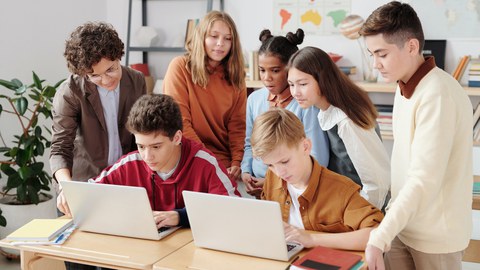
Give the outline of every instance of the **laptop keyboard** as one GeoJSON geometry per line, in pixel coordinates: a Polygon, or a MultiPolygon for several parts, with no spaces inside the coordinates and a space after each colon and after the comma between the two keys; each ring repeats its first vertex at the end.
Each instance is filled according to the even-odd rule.
{"type": "Polygon", "coordinates": [[[296,247],[296,245],[291,244],[287,244],[287,251],[290,251],[296,247]]]}
{"type": "Polygon", "coordinates": [[[171,228],[169,227],[162,227],[158,229],[158,233],[164,232],[165,231],[171,228]]]}

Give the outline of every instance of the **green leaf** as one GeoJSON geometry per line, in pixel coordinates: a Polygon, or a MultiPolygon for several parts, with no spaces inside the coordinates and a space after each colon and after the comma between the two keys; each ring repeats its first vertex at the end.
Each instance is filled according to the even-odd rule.
{"type": "Polygon", "coordinates": [[[13,168],[12,169],[10,164],[8,164],[4,163],[0,165],[0,170],[6,174],[8,176],[10,176],[16,173],[16,172],[13,168]]]}
{"type": "Polygon", "coordinates": [[[9,147],[0,147],[0,152],[6,152],[11,150],[11,148],[9,147]]]}
{"type": "Polygon", "coordinates": [[[44,165],[44,163],[40,162],[35,162],[37,163],[33,163],[30,167],[32,170],[34,174],[38,174],[39,175],[43,174],[42,172],[44,165]]]}
{"type": "Polygon", "coordinates": [[[18,149],[18,152],[17,152],[15,161],[17,165],[21,167],[22,166],[26,165],[28,161],[29,161],[31,157],[31,153],[28,151],[22,149],[18,149]]]}
{"type": "Polygon", "coordinates": [[[26,191],[24,185],[18,184],[16,190],[17,188],[16,196],[17,194],[17,198],[20,202],[25,203],[27,202],[27,196],[26,191]]]}
{"type": "Polygon", "coordinates": [[[58,88],[58,86],[59,86],[67,79],[63,79],[61,80],[54,85],[54,88],[58,88]]]}
{"type": "Polygon", "coordinates": [[[3,110],[3,108],[1,104],[0,105],[0,116],[3,110]]]}
{"type": "Polygon", "coordinates": [[[15,94],[20,95],[24,93],[25,93],[26,89],[27,91],[27,86],[24,85],[20,86],[20,87],[16,89],[15,94]]]}
{"type": "Polygon", "coordinates": [[[0,226],[5,227],[7,224],[6,218],[1,214],[1,210],[0,213],[0,226]]]}
{"type": "Polygon", "coordinates": [[[33,78],[35,86],[38,89],[42,89],[42,82],[39,78],[35,72],[31,72],[33,73],[33,78]]]}
{"type": "Polygon", "coordinates": [[[15,174],[9,175],[7,182],[7,188],[12,189],[17,188],[17,194],[19,189],[22,183],[22,181],[18,173],[16,171],[15,174]]]}
{"type": "Polygon", "coordinates": [[[37,126],[35,129],[35,136],[40,139],[42,134],[42,130],[41,128],[37,126]]]}
{"type": "Polygon", "coordinates": [[[40,202],[38,192],[38,190],[34,189],[33,186],[29,186],[31,185],[27,186],[28,194],[29,201],[32,203],[37,204],[40,202]]]}
{"type": "Polygon", "coordinates": [[[32,100],[37,101],[41,100],[40,99],[38,95],[34,94],[30,94],[28,95],[32,100]]]}
{"type": "Polygon", "coordinates": [[[37,153],[38,156],[43,156],[45,149],[45,148],[42,142],[38,142],[35,149],[37,153]]]}
{"type": "Polygon", "coordinates": [[[27,111],[28,103],[27,99],[25,97],[21,97],[15,101],[15,105],[17,110],[20,115],[25,115],[23,114],[27,111]]]}
{"type": "Polygon", "coordinates": [[[17,85],[15,83],[8,81],[0,79],[0,85],[1,85],[7,88],[12,90],[16,90],[17,89],[17,85]]]}
{"type": "Polygon", "coordinates": [[[22,85],[23,87],[23,84],[20,80],[16,79],[12,79],[11,81],[16,87],[17,88],[21,87],[22,85]]]}
{"type": "Polygon", "coordinates": [[[48,98],[53,98],[56,92],[56,88],[55,88],[51,86],[47,86],[44,91],[44,96],[46,96],[48,98]]]}
{"type": "Polygon", "coordinates": [[[30,177],[32,176],[32,169],[30,167],[26,166],[22,166],[18,171],[18,173],[21,179],[26,180],[30,177]]]}

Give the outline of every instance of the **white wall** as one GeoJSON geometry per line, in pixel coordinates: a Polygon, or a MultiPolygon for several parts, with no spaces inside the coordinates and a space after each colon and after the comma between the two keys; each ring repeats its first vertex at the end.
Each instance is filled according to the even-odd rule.
{"type": "MultiPolygon", "coordinates": [[[[193,0],[177,1],[148,1],[148,24],[155,27],[159,35],[156,45],[164,46],[181,45],[185,32],[187,18],[200,18],[205,14],[206,1],[193,0]]],[[[235,21],[239,32],[244,51],[254,50],[259,48],[258,34],[265,28],[273,29],[273,0],[245,0],[239,1],[225,0],[225,9],[235,21]]],[[[329,52],[334,52],[345,56],[340,60],[339,65],[352,65],[361,66],[360,49],[356,41],[348,39],[340,35],[336,36],[307,36],[302,46],[317,46],[329,52]]],[[[475,39],[447,39],[446,60],[446,70],[451,73],[455,68],[460,57],[468,53],[477,57],[480,53],[480,36],[475,39]]],[[[116,26],[124,40],[126,40],[127,17],[128,1],[119,2],[112,0],[108,0],[108,20],[116,26]]],[[[179,53],[150,53],[150,68],[155,78],[163,78],[169,61],[179,53]]],[[[375,9],[389,0],[352,0],[352,14],[357,14],[365,18],[375,9]]],[[[140,26],[141,18],[140,0],[134,0],[132,34],[140,26]]],[[[141,62],[140,53],[134,53],[130,63],[141,62]]],[[[425,29],[426,38],[429,39],[429,30],[425,29]]],[[[215,0],[214,8],[218,8],[219,1],[215,0]]],[[[354,79],[360,79],[360,74],[358,74],[354,79]]]]}
{"type": "MultiPolygon", "coordinates": [[[[68,73],[63,55],[65,40],[75,27],[87,21],[106,20],[107,6],[105,1],[85,0],[81,1],[71,0],[56,1],[52,0],[17,0],[13,1],[0,1],[0,79],[8,80],[17,78],[26,84],[32,83],[32,71],[36,72],[41,79],[46,79],[48,83],[54,84],[61,79],[67,77],[68,73]]],[[[0,118],[0,131],[6,142],[10,141],[20,130],[15,118],[11,117],[5,118],[4,112],[0,118]]],[[[0,86],[0,94],[4,94],[10,91],[0,86]]],[[[0,102],[4,108],[8,106],[2,98],[0,102]]],[[[50,126],[50,122],[45,124],[50,126]]]]}

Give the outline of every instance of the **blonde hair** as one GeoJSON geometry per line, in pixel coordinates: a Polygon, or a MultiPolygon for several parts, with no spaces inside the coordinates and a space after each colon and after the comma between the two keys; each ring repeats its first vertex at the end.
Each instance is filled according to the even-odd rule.
{"type": "Polygon", "coordinates": [[[285,109],[273,107],[271,109],[265,112],[256,118],[254,122],[251,137],[252,152],[254,156],[260,158],[270,153],[278,146],[283,144],[290,148],[294,147],[306,137],[303,124],[295,114],[285,109]]]}
{"type": "Polygon", "coordinates": [[[229,53],[222,61],[221,65],[223,65],[225,74],[225,80],[239,90],[242,90],[246,88],[245,82],[244,61],[238,33],[234,21],[227,13],[218,11],[211,11],[204,17],[196,28],[192,36],[187,41],[185,47],[187,51],[186,55],[187,59],[186,68],[192,73],[192,82],[205,88],[209,82],[208,63],[208,56],[205,51],[205,39],[215,21],[222,21],[230,28],[232,39],[232,46],[229,53]]]}

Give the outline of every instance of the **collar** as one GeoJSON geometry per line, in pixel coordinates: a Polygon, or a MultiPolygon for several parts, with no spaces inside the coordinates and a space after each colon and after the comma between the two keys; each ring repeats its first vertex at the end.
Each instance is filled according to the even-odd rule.
{"type": "Polygon", "coordinates": [[[435,60],[433,56],[430,56],[425,58],[425,62],[421,65],[413,75],[408,81],[409,82],[405,83],[399,79],[398,83],[400,90],[400,92],[405,98],[410,99],[414,92],[418,84],[423,78],[428,73],[434,68],[436,67],[435,60]]]}
{"type": "Polygon", "coordinates": [[[97,89],[99,93],[102,97],[105,97],[110,94],[118,94],[119,92],[120,86],[120,82],[119,82],[116,88],[112,91],[108,90],[97,85],[97,89]]]}
{"type": "Polygon", "coordinates": [[[270,93],[267,99],[269,102],[270,107],[278,107],[285,108],[290,102],[293,98],[288,88],[278,95],[274,95],[270,93]]]}
{"type": "MultiPolygon", "coordinates": [[[[307,188],[301,196],[302,197],[309,201],[313,201],[316,193],[318,192],[318,187],[320,183],[321,176],[323,168],[312,156],[310,157],[313,163],[312,170],[309,180],[307,188]]],[[[279,178],[281,180],[279,181],[274,181],[273,189],[282,189],[286,192],[288,190],[287,186],[287,182],[279,178]]]]}
{"type": "Polygon", "coordinates": [[[331,129],[340,122],[345,119],[348,118],[346,114],[340,109],[339,108],[332,105],[330,105],[328,109],[324,111],[320,110],[320,111],[317,116],[321,129],[325,131],[331,129]]]}

